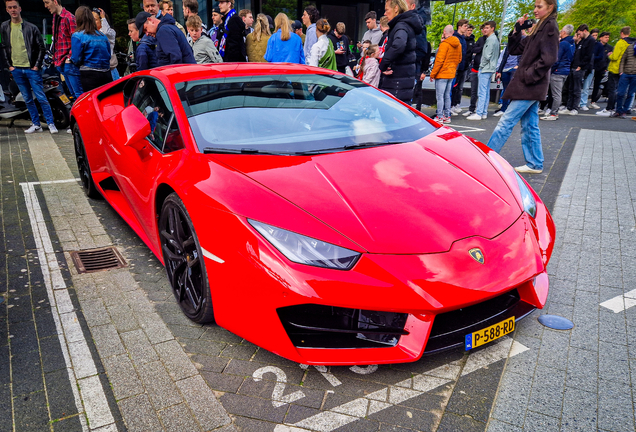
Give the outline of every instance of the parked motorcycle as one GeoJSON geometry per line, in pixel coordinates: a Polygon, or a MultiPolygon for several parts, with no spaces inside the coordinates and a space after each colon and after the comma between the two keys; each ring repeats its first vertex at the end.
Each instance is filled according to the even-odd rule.
{"type": "MultiPolygon", "coordinates": [[[[71,102],[64,92],[61,80],[58,76],[51,76],[45,75],[43,78],[43,89],[51,108],[53,114],[55,125],[58,129],[64,129],[68,127],[70,123],[70,116],[71,102]]],[[[30,117],[24,98],[12,77],[11,77],[8,90],[4,91],[0,85],[0,90],[4,97],[4,101],[0,101],[0,119],[11,120],[9,127],[11,127],[16,119],[30,119],[30,117]]],[[[40,105],[34,95],[33,97],[43,122],[44,119],[40,105]]]]}

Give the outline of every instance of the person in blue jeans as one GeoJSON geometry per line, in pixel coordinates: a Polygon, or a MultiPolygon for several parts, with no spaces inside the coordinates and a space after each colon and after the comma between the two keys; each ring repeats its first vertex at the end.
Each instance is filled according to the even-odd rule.
{"type": "Polygon", "coordinates": [[[610,117],[627,118],[634,95],[636,92],[636,42],[629,45],[622,56],[619,68],[620,79],[619,80],[617,94],[617,103],[616,112],[610,117]]]}
{"type": "Polygon", "coordinates": [[[24,99],[32,121],[32,125],[24,133],[42,132],[38,110],[33,97],[33,93],[40,104],[43,113],[51,133],[57,133],[51,108],[43,91],[42,66],[45,50],[43,39],[38,27],[21,19],[21,8],[18,0],[8,0],[4,3],[11,19],[2,23],[0,27],[0,37],[2,44],[0,51],[0,63],[7,64],[12,75],[24,99]]]}
{"type": "Polygon", "coordinates": [[[468,116],[466,120],[481,120],[487,118],[487,112],[490,99],[490,84],[492,76],[496,71],[497,67],[497,63],[499,56],[499,41],[495,33],[496,22],[492,21],[487,21],[482,27],[482,35],[487,38],[482,53],[481,61],[479,65],[478,80],[478,101],[475,114],[468,116]]]}
{"type": "Polygon", "coordinates": [[[525,38],[522,37],[522,31],[527,21],[527,14],[518,19],[513,31],[509,35],[509,50],[511,55],[521,55],[517,71],[511,81],[503,97],[512,100],[494,131],[487,145],[496,152],[500,152],[512,132],[513,127],[521,121],[521,142],[526,164],[515,168],[519,173],[542,173],[544,162],[538,116],[539,101],[545,100],[547,96],[551,69],[557,59],[559,42],[559,30],[556,22],[557,10],[556,0],[540,0],[535,3],[534,14],[538,21],[525,38]]]}

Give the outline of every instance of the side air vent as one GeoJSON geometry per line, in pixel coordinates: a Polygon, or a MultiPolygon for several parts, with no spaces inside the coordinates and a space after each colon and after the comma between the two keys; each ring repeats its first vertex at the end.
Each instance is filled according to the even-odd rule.
{"type": "Polygon", "coordinates": [[[77,269],[78,273],[89,273],[125,267],[127,265],[124,259],[115,247],[109,247],[105,248],[69,252],[77,269]]]}

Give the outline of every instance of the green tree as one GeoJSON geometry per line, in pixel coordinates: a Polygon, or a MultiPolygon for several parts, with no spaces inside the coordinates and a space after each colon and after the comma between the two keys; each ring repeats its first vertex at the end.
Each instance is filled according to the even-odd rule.
{"type": "Polygon", "coordinates": [[[594,28],[598,28],[602,31],[606,31],[610,32],[612,45],[620,38],[620,29],[625,26],[634,26],[636,22],[636,2],[632,1],[614,0],[574,0],[567,9],[560,14],[559,21],[560,26],[568,24],[572,24],[576,29],[579,25],[584,23],[588,25],[590,29],[594,28]]]}

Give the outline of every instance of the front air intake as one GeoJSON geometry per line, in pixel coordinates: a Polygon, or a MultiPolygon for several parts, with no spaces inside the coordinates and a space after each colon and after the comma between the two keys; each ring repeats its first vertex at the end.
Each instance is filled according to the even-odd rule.
{"type": "Polygon", "coordinates": [[[408,314],[403,313],[372,311],[311,304],[306,304],[281,308],[277,310],[280,319],[293,344],[297,347],[306,348],[370,348],[393,347],[399,342],[400,336],[409,334],[404,329],[408,314]]]}

